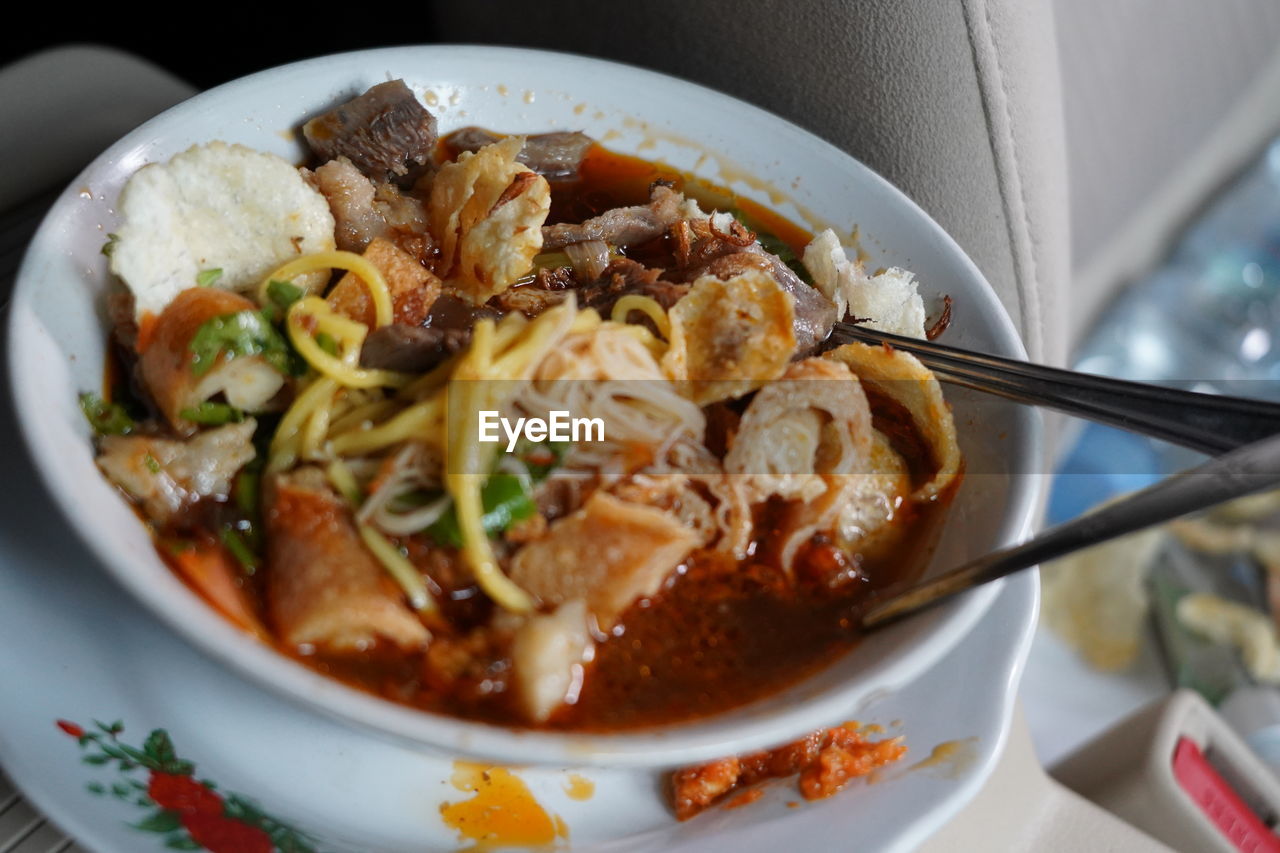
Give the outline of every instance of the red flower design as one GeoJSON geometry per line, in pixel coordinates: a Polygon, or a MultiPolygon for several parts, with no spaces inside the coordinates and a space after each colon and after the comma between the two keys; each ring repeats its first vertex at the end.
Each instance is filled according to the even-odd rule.
{"type": "Polygon", "coordinates": [[[188,775],[179,775],[157,772],[151,772],[147,793],[159,807],[187,814],[197,814],[221,816],[223,812],[223,800],[218,794],[188,775]]]}
{"type": "Polygon", "coordinates": [[[217,815],[197,813],[187,813],[182,816],[182,823],[192,839],[212,853],[271,853],[274,847],[272,840],[263,830],[236,820],[217,815]]]}
{"type": "Polygon", "coordinates": [[[64,720],[57,720],[56,724],[58,728],[68,735],[74,738],[79,738],[84,735],[84,731],[82,727],[74,723],[64,720]]]}

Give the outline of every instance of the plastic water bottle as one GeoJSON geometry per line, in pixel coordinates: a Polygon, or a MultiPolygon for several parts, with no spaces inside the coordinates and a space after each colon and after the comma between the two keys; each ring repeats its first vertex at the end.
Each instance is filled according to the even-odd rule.
{"type": "MultiPolygon", "coordinates": [[[[1118,295],[1079,347],[1075,369],[1121,378],[1164,383],[1192,390],[1280,400],[1280,142],[1271,143],[1263,157],[1214,200],[1183,234],[1165,264],[1118,295]]],[[[1066,520],[1116,493],[1132,490],[1202,460],[1198,453],[1091,423],[1083,428],[1060,463],[1048,514],[1052,522],[1066,520]]]]}

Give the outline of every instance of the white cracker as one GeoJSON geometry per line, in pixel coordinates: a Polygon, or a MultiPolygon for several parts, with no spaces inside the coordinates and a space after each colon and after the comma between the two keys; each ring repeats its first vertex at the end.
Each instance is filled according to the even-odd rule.
{"type": "Polygon", "coordinates": [[[135,297],[137,316],[160,313],[178,293],[195,285],[202,270],[222,269],[213,286],[240,292],[251,292],[273,268],[300,254],[334,249],[334,220],[324,197],[307,183],[295,167],[277,156],[220,141],[190,148],[164,164],[146,165],[131,177],[121,194],[119,208],[124,221],[111,254],[111,270],[125,281],[135,297]]]}

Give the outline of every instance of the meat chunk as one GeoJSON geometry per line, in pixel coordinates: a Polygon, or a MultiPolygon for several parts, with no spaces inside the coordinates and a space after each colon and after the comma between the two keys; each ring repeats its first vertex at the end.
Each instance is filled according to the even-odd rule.
{"type": "Polygon", "coordinates": [[[385,218],[374,206],[375,194],[373,182],[356,168],[347,157],[339,157],[315,169],[311,176],[314,185],[325,196],[335,220],[335,236],[337,248],[345,251],[362,252],[372,238],[383,235],[387,228],[385,218]]]}
{"type": "Polygon", "coordinates": [[[270,568],[267,593],[270,615],[282,639],[291,646],[313,648],[332,653],[351,653],[365,650],[381,639],[404,649],[417,649],[427,642],[430,634],[405,603],[404,596],[374,557],[364,548],[345,502],[332,491],[320,469],[305,468],[276,477],[269,483],[265,517],[270,568]]]}
{"type": "MultiPolygon", "coordinates": [[[[369,243],[364,255],[382,274],[388,286],[392,301],[394,323],[415,326],[422,324],[428,316],[431,306],[439,295],[442,287],[440,280],[412,257],[384,238],[376,238],[369,243]]],[[[372,330],[376,324],[375,310],[366,283],[354,273],[347,272],[326,298],[338,312],[363,323],[372,330]]]]}
{"type": "Polygon", "coordinates": [[[319,158],[326,161],[346,157],[364,174],[376,181],[398,181],[410,183],[431,160],[437,137],[436,118],[420,104],[402,78],[376,85],[356,98],[307,122],[303,127],[303,133],[309,145],[319,158]]]}
{"type": "Polygon", "coordinates": [[[256,456],[252,438],[257,424],[252,418],[243,422],[205,431],[185,441],[170,440],[149,436],[107,436],[102,439],[98,464],[109,479],[142,505],[148,517],[163,525],[184,507],[201,498],[221,498],[229,495],[235,474],[256,456]]]}
{"type": "Polygon", "coordinates": [[[374,330],[365,340],[361,353],[361,367],[412,373],[426,372],[438,365],[455,353],[465,349],[470,340],[470,330],[459,328],[411,326],[397,323],[374,330]]]}
{"type": "Polygon", "coordinates": [[[316,168],[311,176],[314,184],[325,197],[334,216],[336,244],[339,249],[360,253],[376,238],[387,238],[420,262],[425,264],[433,261],[435,245],[429,233],[425,208],[419,199],[402,193],[393,185],[385,183],[376,184],[363,174],[344,156],[316,168]]]}
{"type": "Polygon", "coordinates": [[[265,351],[274,344],[283,356],[285,344],[277,331],[262,318],[255,303],[237,294],[215,288],[195,287],[180,293],[155,322],[138,362],[139,374],[160,411],[175,429],[183,433],[193,432],[196,425],[183,414],[220,393],[231,406],[244,411],[257,412],[275,408],[275,400],[286,379],[279,367],[267,360],[265,351]],[[217,318],[242,317],[244,325],[237,335],[247,351],[237,355],[224,351],[214,362],[198,366],[192,344],[204,325],[217,318]]]}
{"type": "MultiPolygon", "coordinates": [[[[203,281],[217,288],[244,293],[252,292],[272,269],[302,254],[334,249],[334,220],[323,197],[290,164],[278,156],[220,142],[211,142],[176,155],[168,163],[146,165],[131,176],[120,195],[119,208],[123,221],[110,256],[110,267],[132,290],[137,319],[158,316],[179,293],[203,281]]],[[[319,277],[296,281],[301,286],[320,286],[319,277]]]]}
{"type": "Polygon", "coordinates": [[[533,722],[544,722],[562,704],[575,702],[582,683],[583,666],[592,656],[593,645],[588,628],[588,614],[585,600],[576,599],[559,606],[554,613],[534,615],[515,632],[511,648],[512,671],[517,700],[526,718],[533,722]]]}
{"type": "Polygon", "coordinates": [[[618,258],[611,262],[598,280],[580,291],[581,305],[596,308],[605,318],[609,317],[615,304],[625,295],[634,294],[652,298],[665,309],[669,309],[689,292],[690,285],[673,283],[661,278],[662,271],[645,267],[636,261],[626,258],[618,258]]]}
{"type": "MultiPolygon", "coordinates": [[[[517,160],[550,180],[563,180],[577,177],[583,160],[595,141],[590,137],[580,132],[560,131],[527,136],[523,147],[517,156],[517,160]]],[[[505,137],[477,127],[467,127],[454,132],[445,138],[448,145],[456,151],[474,151],[500,140],[505,137]]]]}
{"type": "MultiPolygon", "coordinates": [[[[486,304],[504,314],[518,312],[529,318],[535,317],[548,309],[565,301],[570,296],[570,291],[563,288],[541,286],[537,281],[532,284],[511,288],[495,296],[486,304]]],[[[542,277],[554,284],[555,278],[549,275],[542,277]]],[[[550,269],[541,272],[554,273],[550,269]]]]}
{"type": "Polygon", "coordinates": [[[691,380],[681,392],[700,405],[740,396],[782,375],[795,350],[793,323],[793,298],[770,275],[757,268],[749,268],[726,281],[708,273],[695,281],[688,295],[677,303],[668,313],[671,325],[670,346],[662,361],[663,369],[672,380],[691,380]]]}
{"type": "Polygon", "coordinates": [[[624,502],[604,492],[594,492],[581,509],[551,525],[547,536],[519,549],[510,563],[509,575],[515,583],[544,602],[558,604],[582,597],[601,628],[607,630],[635,600],[655,593],[665,578],[699,542],[698,535],[684,526],[676,517],[655,508],[624,502]],[[584,551],[582,542],[590,541],[594,547],[584,551]]]}
{"type": "Polygon", "coordinates": [[[626,246],[646,242],[660,236],[679,220],[683,195],[662,182],[653,185],[649,204],[614,208],[579,224],[561,223],[543,227],[543,250],[560,249],[570,244],[593,240],[602,241],[613,246],[626,246]]]}

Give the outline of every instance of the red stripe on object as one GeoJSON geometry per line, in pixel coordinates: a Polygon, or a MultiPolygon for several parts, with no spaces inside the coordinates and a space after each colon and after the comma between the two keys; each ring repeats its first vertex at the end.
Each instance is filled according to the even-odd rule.
{"type": "Polygon", "coordinates": [[[1182,788],[1236,849],[1245,853],[1280,853],[1280,837],[1271,832],[1208,762],[1195,742],[1184,736],[1178,742],[1173,759],[1173,773],[1182,788]]]}

